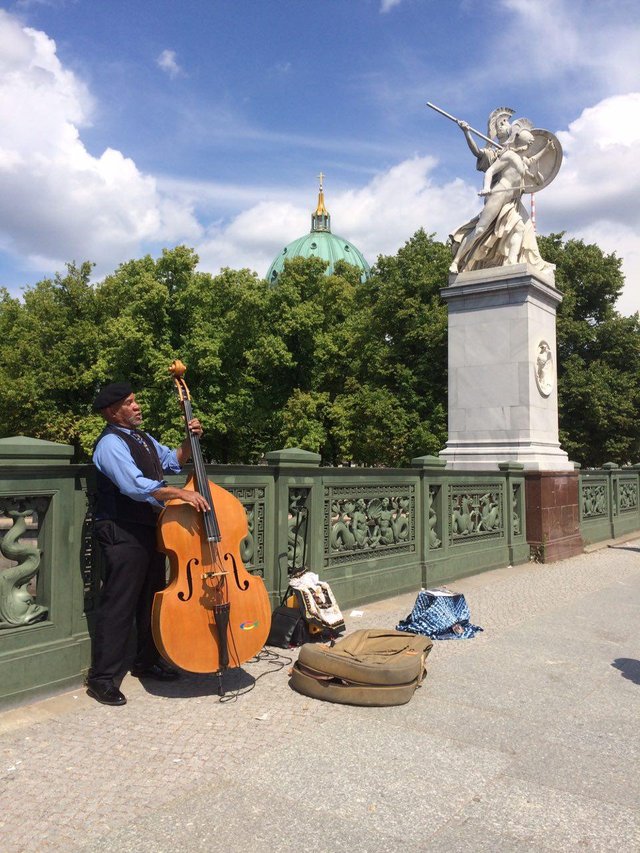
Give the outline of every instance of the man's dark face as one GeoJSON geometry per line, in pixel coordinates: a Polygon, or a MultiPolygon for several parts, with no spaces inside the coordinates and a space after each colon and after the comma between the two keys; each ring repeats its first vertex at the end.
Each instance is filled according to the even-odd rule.
{"type": "Polygon", "coordinates": [[[133,393],[108,407],[104,410],[105,416],[109,423],[131,429],[135,429],[141,425],[143,419],[140,407],[136,401],[135,394],[133,393]]]}

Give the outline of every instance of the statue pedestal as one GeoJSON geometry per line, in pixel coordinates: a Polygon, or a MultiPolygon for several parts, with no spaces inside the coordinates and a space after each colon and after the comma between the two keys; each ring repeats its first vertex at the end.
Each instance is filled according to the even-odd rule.
{"type": "Polygon", "coordinates": [[[450,286],[440,291],[448,306],[448,439],[446,448],[439,454],[452,469],[492,469],[501,462],[514,461],[523,463],[526,471],[557,471],[572,472],[575,468],[559,445],[556,370],[556,308],[563,298],[554,285],[553,272],[541,273],[524,263],[451,275],[450,286]]]}
{"type": "Polygon", "coordinates": [[[535,550],[537,559],[541,562],[550,562],[579,554],[583,552],[583,543],[579,525],[580,521],[579,504],[579,474],[577,470],[570,473],[525,471],[525,497],[527,542],[535,550]]]}

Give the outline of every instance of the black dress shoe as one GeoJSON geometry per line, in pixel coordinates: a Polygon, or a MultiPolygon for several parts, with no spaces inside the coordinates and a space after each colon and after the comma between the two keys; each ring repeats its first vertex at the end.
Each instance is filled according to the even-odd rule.
{"type": "Polygon", "coordinates": [[[111,682],[102,682],[89,679],[87,681],[87,694],[98,701],[103,704],[115,706],[126,704],[127,700],[123,693],[111,682]]]}
{"type": "Polygon", "coordinates": [[[141,678],[146,678],[163,681],[168,681],[177,679],[181,676],[178,671],[164,663],[156,663],[146,667],[133,667],[131,673],[134,677],[141,678]]]}

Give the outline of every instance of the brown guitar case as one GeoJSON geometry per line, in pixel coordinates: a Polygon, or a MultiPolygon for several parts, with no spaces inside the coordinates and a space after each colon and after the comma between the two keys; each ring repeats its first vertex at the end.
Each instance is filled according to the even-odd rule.
{"type": "Polygon", "coordinates": [[[387,706],[407,703],[426,675],[426,660],[433,642],[425,636],[384,629],[361,629],[348,635],[333,645],[311,643],[301,646],[299,657],[292,670],[290,687],[307,696],[336,703],[369,706],[387,706]]]}

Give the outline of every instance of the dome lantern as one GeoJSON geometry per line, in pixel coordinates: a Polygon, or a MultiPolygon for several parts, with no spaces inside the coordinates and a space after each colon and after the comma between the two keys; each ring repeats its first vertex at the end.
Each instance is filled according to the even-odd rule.
{"type": "Polygon", "coordinates": [[[321,171],[319,175],[319,187],[318,202],[316,210],[311,216],[311,232],[319,231],[331,232],[330,221],[330,216],[325,206],[324,200],[323,183],[324,174],[321,171]]]}
{"type": "Polygon", "coordinates": [[[337,261],[342,260],[360,269],[360,279],[364,282],[370,274],[370,267],[361,252],[349,241],[331,232],[331,217],[325,206],[323,184],[324,175],[320,172],[319,179],[318,203],[315,210],[311,215],[311,231],[284,247],[271,264],[266,276],[267,281],[272,285],[276,284],[287,259],[298,257],[318,257],[327,262],[326,275],[333,274],[337,261]]]}

